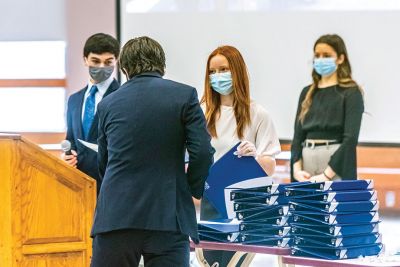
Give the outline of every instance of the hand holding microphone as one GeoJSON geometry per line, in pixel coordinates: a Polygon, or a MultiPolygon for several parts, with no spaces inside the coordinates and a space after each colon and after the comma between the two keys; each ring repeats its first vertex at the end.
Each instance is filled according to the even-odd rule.
{"type": "Polygon", "coordinates": [[[67,140],[63,140],[61,143],[61,149],[63,152],[61,155],[61,157],[65,162],[71,166],[76,168],[77,166],[77,155],[76,151],[72,150],[71,149],[71,143],[67,140]]]}

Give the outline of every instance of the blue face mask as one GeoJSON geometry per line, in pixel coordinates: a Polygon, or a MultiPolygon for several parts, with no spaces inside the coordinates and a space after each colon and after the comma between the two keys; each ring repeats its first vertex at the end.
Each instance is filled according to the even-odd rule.
{"type": "Polygon", "coordinates": [[[336,71],[337,67],[335,58],[329,57],[331,58],[320,58],[314,59],[313,65],[314,69],[319,75],[324,76],[328,76],[332,74],[336,71]]]}
{"type": "Polygon", "coordinates": [[[210,75],[210,84],[214,91],[215,91],[222,95],[227,95],[231,94],[233,90],[232,83],[232,79],[231,72],[224,72],[222,73],[215,73],[210,75]]]}

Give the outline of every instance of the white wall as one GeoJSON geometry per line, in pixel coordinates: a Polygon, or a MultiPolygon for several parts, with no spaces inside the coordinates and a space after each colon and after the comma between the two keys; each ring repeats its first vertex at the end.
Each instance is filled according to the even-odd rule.
{"type": "MultiPolygon", "coordinates": [[[[51,88],[55,91],[47,90],[49,88],[29,88],[31,93],[36,97],[35,101],[27,102],[34,106],[40,104],[41,108],[29,116],[19,116],[23,113],[14,112],[15,116],[0,123],[0,130],[7,131],[64,131],[64,103],[69,95],[85,86],[88,80],[88,71],[83,62],[83,47],[86,40],[90,35],[99,32],[104,32],[115,36],[116,28],[116,11],[115,7],[116,1],[76,0],[0,0],[0,7],[1,12],[0,21],[0,40],[2,49],[0,53],[2,61],[0,67],[2,79],[67,79],[67,88],[51,88]],[[56,41],[62,45],[49,45],[52,51],[45,47],[49,44],[43,41],[56,41]],[[39,42],[21,42],[17,41],[41,41],[39,42]],[[51,114],[45,110],[55,110],[51,114]]],[[[3,102],[12,106],[3,105],[0,109],[21,111],[20,106],[31,108],[21,102],[13,103],[15,94],[20,91],[25,93],[26,88],[18,89],[13,88],[13,90],[3,90],[2,97],[3,102]]]]}
{"type": "Polygon", "coordinates": [[[298,97],[302,88],[311,82],[310,74],[312,69],[313,44],[320,35],[328,33],[336,33],[342,36],[347,44],[355,78],[365,90],[366,113],[363,119],[360,141],[373,142],[393,142],[400,143],[400,125],[398,117],[400,113],[400,89],[398,78],[400,71],[400,55],[397,51],[400,46],[400,35],[398,29],[400,22],[400,11],[287,11],[283,10],[272,12],[230,12],[219,9],[214,12],[199,12],[191,10],[186,12],[176,12],[122,13],[122,43],[135,36],[147,35],[159,41],[166,51],[167,63],[167,77],[193,85],[198,89],[200,97],[202,94],[206,60],[210,52],[219,45],[229,44],[235,46],[242,52],[250,72],[252,98],[266,107],[273,117],[280,139],[291,139],[293,134],[293,126],[298,97]]]}
{"type": "Polygon", "coordinates": [[[0,0],[0,7],[1,14],[0,19],[0,41],[23,41],[27,40],[32,41],[43,41],[64,40],[65,36],[65,11],[64,0],[0,0]]]}
{"type": "MultiPolygon", "coordinates": [[[[67,96],[85,86],[88,78],[88,72],[83,63],[83,47],[86,40],[90,35],[99,32],[103,32],[116,36],[116,1],[112,0],[102,1],[92,0],[0,0],[0,7],[1,12],[0,21],[0,41],[50,41],[57,40],[67,42],[66,53],[66,64],[67,96]]],[[[17,53],[14,59],[23,63],[24,58],[19,58],[17,53]]]]}
{"type": "Polygon", "coordinates": [[[116,37],[116,17],[115,0],[109,0],[105,1],[99,0],[66,0],[66,12],[65,10],[67,26],[67,58],[66,62],[67,82],[68,95],[83,88],[88,83],[88,69],[84,66],[83,55],[83,50],[84,44],[88,37],[96,33],[101,32],[109,34],[116,37]]]}

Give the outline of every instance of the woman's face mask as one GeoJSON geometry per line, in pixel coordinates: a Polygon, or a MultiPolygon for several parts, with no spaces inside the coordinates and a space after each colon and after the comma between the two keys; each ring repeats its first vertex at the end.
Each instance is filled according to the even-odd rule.
{"type": "Polygon", "coordinates": [[[231,72],[227,71],[229,72],[215,73],[210,75],[210,84],[213,90],[222,95],[228,95],[232,93],[233,89],[231,72]]]}
{"type": "Polygon", "coordinates": [[[336,71],[337,67],[335,58],[329,57],[331,58],[320,58],[314,59],[313,67],[318,74],[322,76],[328,76],[332,74],[336,71]]]}

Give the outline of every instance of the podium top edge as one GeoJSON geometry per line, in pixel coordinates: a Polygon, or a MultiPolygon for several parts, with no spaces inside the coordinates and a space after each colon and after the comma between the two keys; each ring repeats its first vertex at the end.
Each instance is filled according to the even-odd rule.
{"type": "Polygon", "coordinates": [[[6,133],[1,133],[0,131],[0,139],[8,139],[19,140],[21,139],[21,135],[20,134],[6,133]]]}

